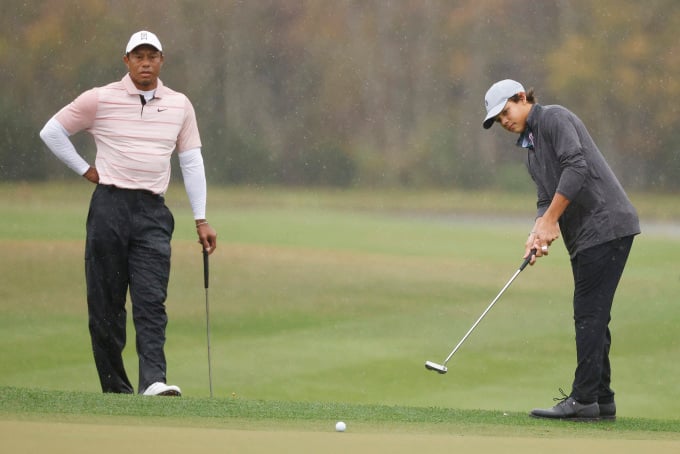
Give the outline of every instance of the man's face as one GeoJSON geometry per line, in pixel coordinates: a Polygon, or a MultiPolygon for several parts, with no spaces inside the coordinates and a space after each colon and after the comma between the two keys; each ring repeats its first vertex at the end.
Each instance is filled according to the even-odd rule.
{"type": "Polygon", "coordinates": [[[129,54],[125,55],[123,59],[128,69],[131,78],[133,82],[138,89],[146,91],[155,89],[163,62],[163,54],[151,45],[141,45],[132,50],[129,54]]]}
{"type": "Polygon", "coordinates": [[[531,109],[531,104],[527,103],[526,97],[521,94],[518,103],[511,100],[507,102],[500,114],[496,117],[496,121],[505,129],[510,132],[521,133],[526,129],[526,123],[528,115],[531,109]]]}

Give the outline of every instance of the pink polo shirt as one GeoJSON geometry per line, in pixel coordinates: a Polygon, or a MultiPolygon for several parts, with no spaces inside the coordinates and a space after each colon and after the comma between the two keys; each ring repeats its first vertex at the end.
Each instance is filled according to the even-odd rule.
{"type": "Polygon", "coordinates": [[[167,87],[159,79],[154,98],[143,105],[138,91],[128,74],[120,81],[88,90],[58,112],[55,117],[70,135],[86,129],[94,138],[97,150],[95,163],[100,179],[100,183],[130,189],[143,189],[158,194],[165,193],[169,184],[171,167],[170,159],[174,149],[180,152],[202,147],[193,106],[186,96],[167,87]]]}

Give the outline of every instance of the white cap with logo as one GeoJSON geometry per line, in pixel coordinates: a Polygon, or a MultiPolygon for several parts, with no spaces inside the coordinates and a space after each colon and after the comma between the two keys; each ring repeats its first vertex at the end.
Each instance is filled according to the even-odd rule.
{"type": "Polygon", "coordinates": [[[507,79],[494,83],[485,95],[485,105],[487,112],[483,125],[484,129],[488,129],[493,125],[495,118],[503,109],[508,100],[508,99],[521,92],[525,92],[524,87],[518,82],[510,79],[507,79]]]}
{"type": "Polygon", "coordinates": [[[159,39],[154,33],[147,31],[140,31],[133,34],[130,39],[126,47],[125,55],[129,53],[137,47],[141,45],[149,45],[155,48],[162,53],[162,46],[159,39]]]}

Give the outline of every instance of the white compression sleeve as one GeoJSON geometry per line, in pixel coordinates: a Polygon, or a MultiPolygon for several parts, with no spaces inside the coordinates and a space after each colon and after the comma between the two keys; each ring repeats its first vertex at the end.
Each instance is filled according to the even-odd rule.
{"type": "Polygon", "coordinates": [[[184,182],[185,187],[194,216],[194,219],[205,219],[207,192],[204,164],[200,148],[193,149],[178,153],[180,166],[184,182]]]}
{"type": "Polygon", "coordinates": [[[78,153],[69,138],[69,134],[59,121],[52,117],[45,125],[40,132],[40,137],[55,156],[59,159],[71,169],[82,176],[87,172],[90,166],[78,153]]]}

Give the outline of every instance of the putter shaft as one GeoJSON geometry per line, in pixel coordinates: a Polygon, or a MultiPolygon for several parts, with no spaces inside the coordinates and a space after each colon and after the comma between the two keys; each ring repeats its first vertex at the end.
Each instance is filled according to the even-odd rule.
{"type": "Polygon", "coordinates": [[[446,365],[486,315],[496,303],[507,289],[517,277],[526,267],[530,262],[532,258],[536,253],[536,249],[532,249],[528,257],[523,262],[517,270],[481,315],[463,337],[447,357],[442,364],[438,364],[428,361],[426,363],[426,368],[430,370],[435,370],[441,374],[446,373],[447,369],[446,365]]]}
{"type": "Polygon", "coordinates": [[[204,275],[205,301],[206,313],[206,331],[207,343],[208,365],[209,390],[211,399],[213,396],[212,374],[211,357],[210,329],[209,302],[209,265],[208,252],[204,248],[203,253],[204,275]]]}
{"type": "Polygon", "coordinates": [[[443,362],[443,365],[446,365],[453,356],[474,330],[477,326],[496,303],[505,291],[515,279],[522,270],[517,270],[510,280],[506,284],[500,292],[476,321],[459,342],[443,362]]]}

